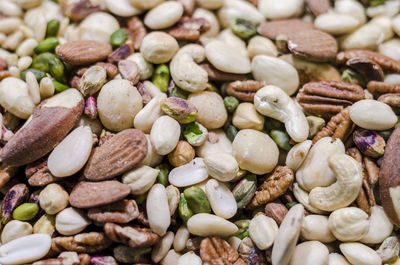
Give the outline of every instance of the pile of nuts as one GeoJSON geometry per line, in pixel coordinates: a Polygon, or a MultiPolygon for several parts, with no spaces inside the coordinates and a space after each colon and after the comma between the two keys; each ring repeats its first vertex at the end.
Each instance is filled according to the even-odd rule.
{"type": "Polygon", "coordinates": [[[347,265],[400,264],[400,126],[400,38],[400,0],[81,0],[0,0],[0,264],[71,265],[161,264],[166,265],[347,265]]]}

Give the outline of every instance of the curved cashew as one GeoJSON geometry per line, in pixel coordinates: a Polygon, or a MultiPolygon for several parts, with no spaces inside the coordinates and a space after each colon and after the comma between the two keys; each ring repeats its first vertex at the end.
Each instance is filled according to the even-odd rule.
{"type": "Polygon", "coordinates": [[[196,64],[204,60],[205,58],[205,49],[201,46],[197,44],[188,44],[180,49],[171,61],[170,65],[171,75],[176,85],[185,90],[191,92],[197,92],[201,91],[205,89],[208,81],[208,75],[206,71],[196,64]]]}
{"type": "Polygon", "coordinates": [[[359,163],[348,155],[340,154],[335,154],[328,159],[329,166],[335,174],[338,180],[333,184],[327,187],[319,187],[312,189],[309,195],[309,201],[311,205],[319,209],[327,211],[333,211],[350,205],[358,196],[362,183],[362,172],[359,163]]]}
{"type": "Polygon", "coordinates": [[[284,123],[287,131],[289,135],[294,141],[298,142],[302,142],[306,140],[308,136],[309,132],[309,126],[304,114],[300,107],[280,88],[272,85],[268,85],[258,90],[254,97],[254,104],[258,112],[266,116],[271,117],[280,121],[284,123]]]}
{"type": "Polygon", "coordinates": [[[312,213],[319,214],[325,214],[328,212],[324,211],[323,211],[310,205],[309,200],[309,193],[301,188],[298,183],[294,183],[293,186],[293,194],[297,201],[305,207],[303,208],[305,208],[312,213]]]}

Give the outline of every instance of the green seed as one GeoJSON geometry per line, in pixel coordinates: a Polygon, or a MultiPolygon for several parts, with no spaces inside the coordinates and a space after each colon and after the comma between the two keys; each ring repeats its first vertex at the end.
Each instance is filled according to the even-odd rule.
{"type": "Polygon", "coordinates": [[[256,34],[256,28],[254,24],[249,20],[244,18],[236,18],[234,19],[233,19],[230,26],[232,30],[233,33],[239,37],[245,39],[247,39],[256,34]]]}
{"type": "Polygon", "coordinates": [[[26,221],[33,219],[35,217],[39,210],[39,206],[35,203],[26,203],[22,204],[15,209],[14,210],[12,215],[15,220],[26,221]]]}
{"type": "Polygon", "coordinates": [[[22,73],[21,71],[21,80],[22,78],[25,82],[26,80],[26,76],[27,72],[32,72],[35,76],[38,82],[40,82],[45,76],[46,78],[46,73],[42,71],[37,69],[30,68],[26,70],[25,69],[22,73]]]}
{"type": "Polygon", "coordinates": [[[125,29],[121,28],[112,33],[110,37],[110,42],[113,47],[118,47],[125,43],[127,39],[127,32],[125,29]]]}
{"type": "Polygon", "coordinates": [[[147,193],[143,193],[145,194],[135,195],[135,200],[137,204],[143,204],[141,203],[145,202],[147,195],[147,193]]]}
{"type": "Polygon", "coordinates": [[[282,149],[288,151],[291,149],[290,138],[286,132],[278,130],[271,130],[270,134],[272,139],[273,139],[278,146],[282,149]]]}
{"type": "Polygon", "coordinates": [[[58,81],[65,84],[66,83],[67,83],[66,73],[64,65],[61,61],[61,60],[56,57],[49,60],[49,62],[50,74],[58,81]]]}
{"type": "Polygon", "coordinates": [[[233,141],[236,136],[238,132],[238,131],[236,127],[232,125],[229,125],[226,131],[227,136],[231,142],[232,141],[233,141]]]}
{"type": "Polygon", "coordinates": [[[355,84],[362,86],[364,86],[365,82],[364,78],[358,73],[355,71],[351,69],[347,69],[345,70],[344,70],[341,77],[342,79],[342,81],[355,84]]]}
{"type": "Polygon", "coordinates": [[[201,188],[193,186],[194,187],[187,188],[184,190],[184,194],[188,204],[191,210],[192,209],[194,213],[211,213],[211,208],[205,193],[201,188]]]}
{"type": "Polygon", "coordinates": [[[269,117],[266,117],[265,120],[264,126],[265,130],[269,132],[269,131],[274,130],[285,130],[284,124],[279,121],[269,117]]]}
{"type": "Polygon", "coordinates": [[[47,52],[38,55],[33,59],[32,64],[32,68],[40,70],[46,73],[50,71],[49,62],[51,59],[56,58],[56,55],[47,52]]]}
{"type": "Polygon", "coordinates": [[[58,93],[68,89],[70,88],[68,86],[61,83],[55,80],[52,80],[56,93],[57,91],[58,93]]]}
{"type": "Polygon", "coordinates": [[[186,199],[183,193],[180,195],[180,199],[179,203],[178,208],[179,215],[181,218],[185,223],[192,217],[194,213],[193,212],[189,207],[186,199]]]}
{"type": "Polygon", "coordinates": [[[229,113],[233,113],[239,104],[239,100],[236,97],[232,96],[228,96],[224,98],[224,103],[225,107],[229,113]]]}
{"type": "Polygon", "coordinates": [[[54,52],[55,49],[59,42],[58,38],[54,37],[50,37],[42,41],[34,48],[34,52],[38,54],[46,52],[54,52]]]}
{"type": "Polygon", "coordinates": [[[235,236],[241,239],[246,238],[244,237],[249,237],[249,233],[248,228],[249,230],[250,220],[248,219],[243,219],[235,222],[235,224],[239,229],[239,231],[235,236]]]}
{"type": "Polygon", "coordinates": [[[203,132],[200,128],[199,124],[196,122],[194,122],[187,125],[184,131],[184,136],[189,143],[191,144],[195,143],[203,136],[203,132]]]}
{"type": "Polygon", "coordinates": [[[176,86],[171,79],[170,86],[173,85],[173,87],[169,93],[169,96],[172,97],[176,97],[184,99],[187,99],[189,93],[183,90],[176,86]]]}
{"type": "Polygon", "coordinates": [[[161,64],[156,67],[154,74],[152,78],[152,82],[163,92],[167,92],[168,90],[169,81],[170,77],[170,72],[168,66],[164,64],[161,64]]]}
{"type": "Polygon", "coordinates": [[[167,165],[165,164],[161,164],[157,166],[156,169],[160,170],[160,171],[157,177],[157,181],[156,182],[161,184],[165,186],[167,186],[169,184],[168,179],[169,170],[167,165]]]}
{"type": "Polygon", "coordinates": [[[286,203],[286,207],[289,209],[298,203],[296,202],[288,202],[290,203],[286,203]]]}
{"type": "Polygon", "coordinates": [[[382,5],[386,3],[386,0],[370,0],[369,2],[369,6],[374,7],[382,5]]]}
{"type": "Polygon", "coordinates": [[[58,33],[60,26],[60,21],[56,19],[52,19],[47,23],[46,34],[46,38],[51,37],[56,37],[58,33]]]}

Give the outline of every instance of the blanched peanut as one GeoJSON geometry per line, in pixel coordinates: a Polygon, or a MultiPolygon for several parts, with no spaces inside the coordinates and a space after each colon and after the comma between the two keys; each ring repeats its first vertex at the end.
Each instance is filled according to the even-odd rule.
{"type": "Polygon", "coordinates": [[[328,262],[328,257],[329,253],[328,249],[325,245],[318,241],[308,241],[300,244],[296,246],[289,265],[306,265],[310,264],[317,265],[326,265],[328,262]]]}
{"type": "Polygon", "coordinates": [[[166,33],[162,32],[155,32],[150,33],[146,35],[142,42],[141,46],[140,51],[144,58],[149,62],[158,64],[163,63],[170,61],[175,54],[179,48],[177,41],[173,37],[166,33]]]}
{"type": "Polygon", "coordinates": [[[150,138],[153,145],[158,154],[163,155],[170,153],[176,146],[179,140],[180,134],[181,129],[179,123],[174,119],[166,115],[165,115],[158,118],[153,124],[150,134],[150,138]]]}
{"type": "Polygon", "coordinates": [[[330,214],[329,219],[329,228],[334,236],[338,239],[342,241],[355,241],[360,240],[363,236],[367,234],[370,223],[369,224],[368,216],[365,212],[358,208],[354,207],[347,207],[335,211],[330,214]]]}
{"type": "Polygon", "coordinates": [[[225,184],[211,178],[207,183],[205,187],[205,192],[208,200],[214,213],[218,216],[223,218],[228,219],[232,217],[236,214],[237,210],[237,206],[235,198],[230,190],[225,184]]]}
{"type": "Polygon", "coordinates": [[[301,236],[308,240],[314,240],[319,241],[325,243],[329,243],[335,241],[336,239],[332,234],[329,229],[328,222],[328,218],[327,216],[319,215],[309,215],[304,217],[302,226],[301,231],[301,236]]]}
{"type": "Polygon", "coordinates": [[[5,244],[11,241],[16,239],[27,235],[32,234],[33,230],[32,225],[31,226],[28,222],[24,222],[17,220],[11,220],[13,221],[8,222],[4,227],[1,234],[1,240],[2,244],[5,244]]]}
{"type": "Polygon", "coordinates": [[[255,217],[250,221],[249,229],[249,233],[251,238],[257,247],[262,250],[268,249],[274,242],[275,239],[278,232],[278,226],[275,221],[271,218],[264,215],[259,215],[255,217]]]}
{"type": "Polygon", "coordinates": [[[167,28],[175,24],[181,17],[183,13],[183,7],[181,3],[177,1],[169,1],[162,3],[148,12],[144,18],[144,24],[148,27],[154,30],[167,28]]]}
{"type": "Polygon", "coordinates": [[[160,184],[155,184],[148,193],[146,203],[146,209],[150,227],[154,232],[161,236],[165,235],[170,224],[171,219],[170,214],[167,194],[164,186],[160,184]]]}
{"type": "Polygon", "coordinates": [[[170,231],[160,240],[160,241],[155,244],[152,251],[151,256],[152,261],[156,263],[160,262],[167,254],[174,240],[174,233],[170,231]]]}
{"type": "Polygon", "coordinates": [[[185,249],[187,240],[189,239],[190,234],[188,229],[183,225],[179,227],[174,238],[173,246],[175,251],[179,252],[185,249]]]}

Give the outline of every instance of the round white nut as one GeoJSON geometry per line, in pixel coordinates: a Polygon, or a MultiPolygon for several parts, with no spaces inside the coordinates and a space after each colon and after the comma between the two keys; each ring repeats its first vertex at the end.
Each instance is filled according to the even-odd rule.
{"type": "Polygon", "coordinates": [[[160,263],[162,265],[176,265],[178,261],[181,256],[182,255],[178,253],[171,249],[172,250],[169,250],[167,254],[164,258],[160,263]]]}
{"type": "Polygon", "coordinates": [[[203,37],[213,37],[217,36],[220,30],[220,27],[219,22],[215,14],[212,12],[206,9],[200,8],[196,8],[192,16],[194,18],[203,18],[209,22],[210,24],[210,28],[201,35],[203,37]]]}
{"type": "Polygon", "coordinates": [[[372,206],[370,210],[371,212],[369,220],[369,227],[368,231],[360,240],[360,242],[368,244],[377,244],[381,243],[388,237],[389,237],[393,230],[393,225],[390,221],[383,209],[382,206],[376,205],[372,206]]]}
{"type": "Polygon", "coordinates": [[[235,199],[232,193],[228,187],[223,183],[219,182],[214,179],[210,179],[207,183],[205,187],[205,192],[208,200],[213,211],[216,215],[225,219],[229,219],[235,215],[237,211],[237,204],[235,199]]]}
{"type": "Polygon", "coordinates": [[[147,196],[146,205],[146,209],[151,230],[161,236],[165,235],[170,224],[171,219],[170,214],[167,194],[165,188],[162,184],[155,184],[150,190],[147,196]]]}
{"type": "Polygon", "coordinates": [[[238,227],[234,224],[222,218],[215,215],[204,213],[194,214],[187,222],[187,227],[190,233],[195,235],[204,237],[209,236],[215,236],[226,237],[234,234],[238,232],[238,227]]]}
{"type": "Polygon", "coordinates": [[[351,265],[346,259],[345,257],[340,254],[336,253],[330,253],[328,257],[329,259],[328,265],[351,265]]]}
{"type": "Polygon", "coordinates": [[[140,51],[144,58],[148,61],[152,63],[158,64],[165,63],[171,60],[179,48],[178,43],[172,36],[166,33],[162,32],[153,31],[145,36],[140,47],[140,51]]]}
{"type": "Polygon", "coordinates": [[[25,56],[29,56],[33,55],[34,51],[34,48],[38,45],[38,41],[36,39],[30,38],[29,38],[20,43],[16,51],[16,54],[21,57],[25,56]]]}
{"type": "Polygon", "coordinates": [[[362,210],[358,208],[354,207],[347,207],[336,210],[330,214],[329,219],[329,228],[333,235],[339,240],[344,242],[349,241],[356,241],[360,240],[363,236],[367,234],[369,227],[370,223],[368,219],[368,215],[362,210]]]}
{"type": "Polygon", "coordinates": [[[50,154],[48,160],[47,165],[51,173],[56,177],[65,177],[70,176],[74,174],[84,167],[90,155],[92,148],[92,132],[89,126],[82,126],[75,129],[62,140],[54,149],[50,154]]]}
{"type": "Polygon", "coordinates": [[[206,71],[202,68],[196,64],[204,60],[205,58],[205,49],[201,46],[197,44],[188,44],[181,48],[176,54],[173,58],[170,63],[170,70],[172,78],[177,86],[184,90],[191,92],[199,92],[205,89],[207,85],[208,79],[208,75],[206,71]]]}
{"type": "Polygon", "coordinates": [[[204,158],[214,154],[217,153],[224,153],[232,155],[233,154],[232,143],[228,138],[226,134],[223,130],[219,129],[217,130],[211,130],[210,133],[214,133],[218,139],[218,141],[216,142],[211,142],[207,140],[200,146],[196,149],[196,154],[200,157],[204,158]]]}
{"type": "Polygon", "coordinates": [[[147,154],[143,160],[141,161],[139,165],[146,165],[152,167],[153,167],[160,164],[163,158],[164,157],[158,154],[157,153],[152,143],[151,144],[150,136],[149,134],[145,134],[148,143],[147,148],[147,154]]]}
{"type": "Polygon", "coordinates": [[[369,99],[365,99],[357,102],[350,107],[350,117],[353,122],[357,125],[365,129],[374,130],[387,130],[393,127],[397,121],[397,117],[390,106],[382,102],[374,100],[369,99]]]}
{"type": "Polygon", "coordinates": [[[84,19],[79,25],[80,39],[85,40],[93,40],[105,43],[109,43],[111,34],[120,28],[119,24],[115,17],[108,13],[102,12],[97,12],[91,14],[84,19]]]}
{"type": "Polygon", "coordinates": [[[163,94],[160,94],[151,99],[136,115],[134,119],[134,127],[144,132],[145,133],[150,133],[152,127],[154,123],[157,119],[163,115],[163,112],[160,105],[161,100],[165,99],[167,97],[163,94]]]}
{"type": "Polygon", "coordinates": [[[56,215],[55,223],[55,227],[56,229],[60,234],[69,236],[70,235],[74,235],[79,233],[85,229],[91,222],[86,216],[84,212],[81,210],[72,207],[68,207],[60,212],[56,215]]]}
{"type": "Polygon", "coordinates": [[[32,234],[33,230],[32,225],[27,222],[23,222],[18,220],[13,220],[9,222],[4,226],[4,227],[1,234],[1,243],[4,244],[21,237],[32,234]]]}
{"type": "Polygon", "coordinates": [[[27,119],[32,113],[35,107],[34,103],[29,95],[26,83],[20,79],[13,77],[7,77],[0,82],[0,105],[5,109],[14,115],[18,117],[23,119],[27,119]],[[14,89],[9,89],[11,87],[14,89]]]}
{"type": "Polygon", "coordinates": [[[151,29],[156,30],[160,29],[164,29],[170,27],[180,20],[183,14],[183,6],[181,2],[175,1],[166,1],[152,9],[145,15],[144,20],[144,24],[151,29]]]}
{"type": "Polygon", "coordinates": [[[99,117],[103,125],[108,129],[114,131],[120,131],[132,127],[135,116],[142,108],[142,97],[135,87],[133,87],[129,81],[121,79],[120,80],[114,79],[105,84],[101,89],[97,99],[99,117]]]}
{"type": "Polygon", "coordinates": [[[177,264],[175,265],[185,265],[189,264],[194,265],[202,265],[203,263],[200,257],[196,255],[193,251],[191,251],[186,253],[179,258],[177,264]]]}
{"type": "Polygon", "coordinates": [[[310,150],[305,160],[297,171],[296,174],[296,179],[298,183],[301,187],[307,191],[311,191],[314,187],[324,187],[329,185],[333,183],[336,179],[335,175],[331,169],[328,165],[328,160],[332,155],[337,154],[345,154],[345,149],[344,145],[339,138],[333,141],[331,137],[325,137],[318,140],[310,150]]]}
{"type": "Polygon", "coordinates": [[[239,166],[236,160],[232,155],[225,153],[214,153],[208,155],[204,158],[204,162],[207,167],[209,175],[214,178],[220,181],[225,182],[233,180],[236,176],[239,170],[239,166]]]}
{"type": "Polygon", "coordinates": [[[218,17],[222,27],[227,28],[230,26],[230,22],[237,17],[243,17],[249,19],[253,24],[257,25],[264,21],[265,21],[265,17],[259,12],[255,6],[248,2],[239,0],[226,0],[223,7],[218,11],[218,17]]]}
{"type": "Polygon", "coordinates": [[[264,117],[258,113],[254,105],[254,104],[247,102],[243,102],[238,105],[233,115],[232,120],[232,124],[239,129],[253,129],[261,131],[263,129],[264,125],[264,117]]]}
{"type": "Polygon", "coordinates": [[[267,134],[251,129],[245,129],[239,131],[234,140],[232,144],[233,154],[236,159],[238,163],[240,168],[247,170],[255,174],[264,174],[272,171],[275,167],[278,161],[279,153],[278,148],[276,144],[267,134]]]}
{"type": "Polygon", "coordinates": [[[229,73],[244,74],[251,72],[251,66],[250,61],[248,57],[240,53],[240,50],[222,41],[218,40],[214,40],[205,45],[205,50],[206,56],[209,62],[216,68],[221,71],[229,73]]]}
{"type": "Polygon", "coordinates": [[[312,241],[313,240],[319,241],[325,243],[329,243],[335,241],[336,239],[332,234],[329,228],[328,223],[328,218],[327,216],[319,215],[309,215],[304,217],[301,230],[301,236],[308,240],[312,241]]]}
{"type": "Polygon", "coordinates": [[[141,53],[136,52],[125,59],[132,61],[136,63],[139,69],[140,79],[141,80],[145,80],[149,78],[153,75],[154,68],[152,64],[146,61],[141,53]]]}
{"type": "Polygon", "coordinates": [[[285,123],[285,127],[287,132],[292,139],[297,142],[302,142],[306,140],[308,136],[309,132],[309,126],[304,114],[300,107],[280,88],[276,86],[272,85],[267,85],[257,91],[254,97],[254,104],[258,112],[264,115],[278,120],[285,123]]]}
{"type": "Polygon", "coordinates": [[[151,255],[151,259],[154,263],[158,263],[159,262],[166,256],[168,252],[171,247],[174,240],[174,233],[170,231],[168,231],[154,246],[151,255]]]}
{"type": "MultiPolygon", "coordinates": [[[[379,53],[380,53],[389,57],[396,60],[400,60],[400,50],[399,52],[400,46],[400,39],[391,39],[379,45],[378,49],[379,53]]],[[[387,82],[387,76],[395,75],[399,75],[397,74],[387,74],[384,81],[387,82]]]]}
{"type": "Polygon", "coordinates": [[[250,237],[256,246],[261,250],[267,249],[272,246],[274,242],[278,232],[278,226],[275,221],[275,220],[271,218],[261,214],[253,218],[250,222],[249,229],[249,233],[250,237]]]}
{"type": "Polygon", "coordinates": [[[137,8],[146,10],[151,9],[164,1],[165,0],[130,0],[130,2],[133,6],[137,8]]]}
{"type": "Polygon", "coordinates": [[[343,0],[335,2],[334,11],[340,14],[344,14],[349,15],[355,18],[359,21],[360,25],[365,23],[366,22],[366,18],[365,9],[363,5],[360,2],[351,0],[343,0]]]}
{"type": "Polygon", "coordinates": [[[378,255],[376,251],[365,245],[360,243],[343,243],[339,246],[341,251],[346,258],[351,264],[364,265],[380,265],[383,263],[382,262],[379,255],[378,255]]]}
{"type": "Polygon", "coordinates": [[[156,120],[153,125],[151,129],[150,136],[151,141],[158,154],[165,155],[173,151],[177,144],[179,140],[181,129],[180,124],[174,119],[166,115],[163,115],[156,120]]]}
{"type": "Polygon", "coordinates": [[[342,154],[335,154],[328,159],[329,166],[336,175],[337,181],[333,184],[327,187],[317,187],[311,190],[309,197],[310,204],[319,209],[327,211],[333,211],[350,205],[357,197],[361,187],[362,181],[362,175],[361,168],[358,162],[349,156],[342,154]]]}
{"type": "Polygon", "coordinates": [[[319,214],[326,214],[326,212],[314,207],[310,205],[309,200],[309,193],[301,188],[298,183],[294,183],[293,186],[293,194],[298,202],[302,204],[306,209],[312,213],[319,214]]]}
{"type": "Polygon", "coordinates": [[[287,166],[294,171],[297,171],[298,169],[302,164],[306,158],[310,149],[312,144],[312,140],[307,140],[305,141],[297,144],[292,147],[289,151],[286,158],[286,166],[287,166]]]}
{"type": "Polygon", "coordinates": [[[186,228],[187,227],[183,225],[179,227],[174,238],[173,246],[175,251],[179,252],[185,249],[186,247],[186,243],[190,236],[189,230],[186,228]]]}
{"type": "Polygon", "coordinates": [[[255,36],[250,39],[247,48],[249,57],[252,58],[258,55],[265,55],[275,57],[279,54],[276,47],[274,43],[269,39],[265,37],[261,36],[255,36]]]}
{"type": "Polygon", "coordinates": [[[260,0],[258,4],[258,9],[265,17],[265,18],[274,20],[279,19],[283,19],[292,17],[300,15],[303,11],[303,6],[304,4],[302,0],[285,0],[281,1],[267,0],[260,0]]]}
{"type": "Polygon", "coordinates": [[[360,21],[356,18],[350,15],[333,12],[328,12],[317,17],[314,22],[316,28],[331,34],[341,34],[351,32],[355,29],[360,25],[360,21]]]}
{"type": "Polygon", "coordinates": [[[134,195],[138,195],[146,193],[152,186],[154,183],[159,173],[159,170],[145,165],[138,167],[123,174],[122,179],[123,183],[128,185],[131,189],[131,193],[134,195]]]}
{"type": "Polygon", "coordinates": [[[129,17],[137,15],[143,12],[142,10],[135,7],[131,5],[129,0],[105,0],[104,2],[107,7],[108,10],[113,14],[117,16],[124,17],[129,17]]]}
{"type": "Polygon", "coordinates": [[[41,208],[48,214],[55,214],[61,211],[67,207],[68,203],[69,196],[67,192],[65,191],[63,187],[58,184],[53,183],[48,185],[40,192],[39,197],[39,203],[41,208]]]}
{"type": "Polygon", "coordinates": [[[310,264],[319,265],[326,265],[328,262],[329,249],[325,245],[318,241],[308,241],[300,244],[296,246],[290,261],[289,265],[306,265],[310,264]]]}
{"type": "Polygon", "coordinates": [[[193,185],[202,182],[208,178],[208,173],[207,168],[202,158],[195,158],[190,162],[184,165],[174,168],[170,171],[168,179],[171,184],[177,187],[185,187],[193,185]],[[186,177],[190,174],[190,178],[186,177]]]}

